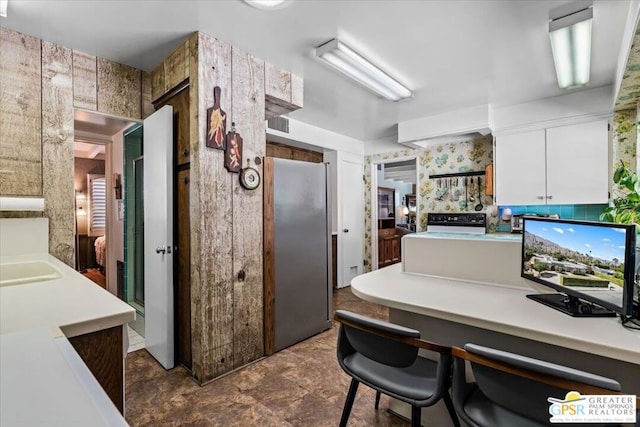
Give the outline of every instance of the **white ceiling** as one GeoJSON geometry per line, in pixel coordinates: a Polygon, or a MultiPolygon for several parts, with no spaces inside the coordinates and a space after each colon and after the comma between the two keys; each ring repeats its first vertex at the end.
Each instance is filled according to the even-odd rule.
{"type": "MultiPolygon", "coordinates": [[[[251,8],[240,0],[211,0],[115,1],[95,0],[75,1],[9,0],[8,18],[0,18],[0,25],[43,38],[88,53],[150,71],[192,32],[198,30],[219,38],[303,77],[305,82],[304,109],[290,114],[292,118],[362,140],[369,140],[395,134],[398,122],[482,104],[507,105],[567,93],[558,88],[548,38],[548,10],[568,2],[559,0],[383,1],[347,1],[293,0],[288,7],[270,12],[251,8]],[[415,91],[415,98],[396,104],[379,98],[313,59],[313,48],[337,35],[341,37],[415,91]]],[[[612,84],[629,6],[628,0],[594,0],[591,88],[612,84]]]]}
{"type": "Polygon", "coordinates": [[[74,153],[74,157],[79,158],[83,158],[101,160],[105,160],[105,147],[104,145],[74,141],[73,149],[74,153]]]}

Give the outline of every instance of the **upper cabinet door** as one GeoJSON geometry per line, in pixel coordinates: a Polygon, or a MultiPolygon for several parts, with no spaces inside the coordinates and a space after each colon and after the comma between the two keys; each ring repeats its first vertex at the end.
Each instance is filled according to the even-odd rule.
{"type": "Polygon", "coordinates": [[[503,205],[522,205],[545,204],[545,130],[540,130],[497,137],[495,150],[496,204],[503,205]]]}
{"type": "Polygon", "coordinates": [[[552,128],[547,129],[547,193],[546,198],[548,204],[575,204],[608,203],[608,133],[606,120],[592,122],[552,128]]]}

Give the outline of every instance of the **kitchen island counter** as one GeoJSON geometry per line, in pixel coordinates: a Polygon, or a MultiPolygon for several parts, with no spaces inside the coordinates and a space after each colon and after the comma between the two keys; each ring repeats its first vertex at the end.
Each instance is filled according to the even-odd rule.
{"type": "MultiPolygon", "coordinates": [[[[93,375],[111,401],[120,412],[124,413],[124,359],[127,347],[127,332],[124,326],[136,318],[135,310],[115,296],[49,254],[48,218],[1,218],[0,223],[0,338],[13,346],[29,348],[31,353],[43,353],[37,357],[25,353],[25,358],[31,357],[34,370],[64,370],[66,361],[49,363],[47,352],[53,342],[59,348],[72,348],[93,375]],[[52,342],[42,337],[42,333],[51,335],[52,342]],[[38,329],[37,337],[30,333],[38,329]]],[[[2,405],[11,405],[12,393],[23,391],[22,387],[33,388],[38,386],[35,380],[27,383],[5,372],[24,367],[20,364],[2,360],[2,405]]],[[[30,410],[46,417],[49,406],[35,402],[30,410]]],[[[72,383],[76,378],[69,377],[65,380],[61,380],[52,387],[73,387],[72,383]]]]}
{"type": "Polygon", "coordinates": [[[4,286],[0,287],[0,334],[38,327],[59,327],[64,333],[69,338],[123,325],[136,319],[135,310],[130,306],[52,256],[46,253],[0,257],[0,265],[27,262],[40,261],[49,264],[59,271],[62,277],[52,280],[4,286]]]}
{"type": "Polygon", "coordinates": [[[127,426],[126,422],[59,329],[37,328],[4,334],[0,338],[0,426],[127,426]]]}

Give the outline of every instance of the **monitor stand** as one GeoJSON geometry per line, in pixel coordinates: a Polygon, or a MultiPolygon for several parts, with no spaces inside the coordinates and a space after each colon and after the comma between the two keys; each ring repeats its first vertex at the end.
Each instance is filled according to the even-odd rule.
{"type": "Polygon", "coordinates": [[[580,299],[576,297],[558,293],[552,294],[528,294],[526,297],[540,303],[574,317],[616,317],[616,313],[612,311],[589,302],[580,299]]]}
{"type": "Polygon", "coordinates": [[[631,316],[625,317],[622,318],[622,321],[623,325],[630,323],[636,326],[632,327],[632,329],[640,329],[640,304],[636,301],[634,301],[632,307],[632,312],[631,316]]]}

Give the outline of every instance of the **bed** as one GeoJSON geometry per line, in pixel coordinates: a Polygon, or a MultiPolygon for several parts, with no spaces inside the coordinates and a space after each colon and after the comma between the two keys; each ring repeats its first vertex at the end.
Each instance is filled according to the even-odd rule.
{"type": "Polygon", "coordinates": [[[101,236],[96,239],[94,245],[95,248],[96,260],[97,263],[103,270],[106,264],[106,236],[101,236]]]}

